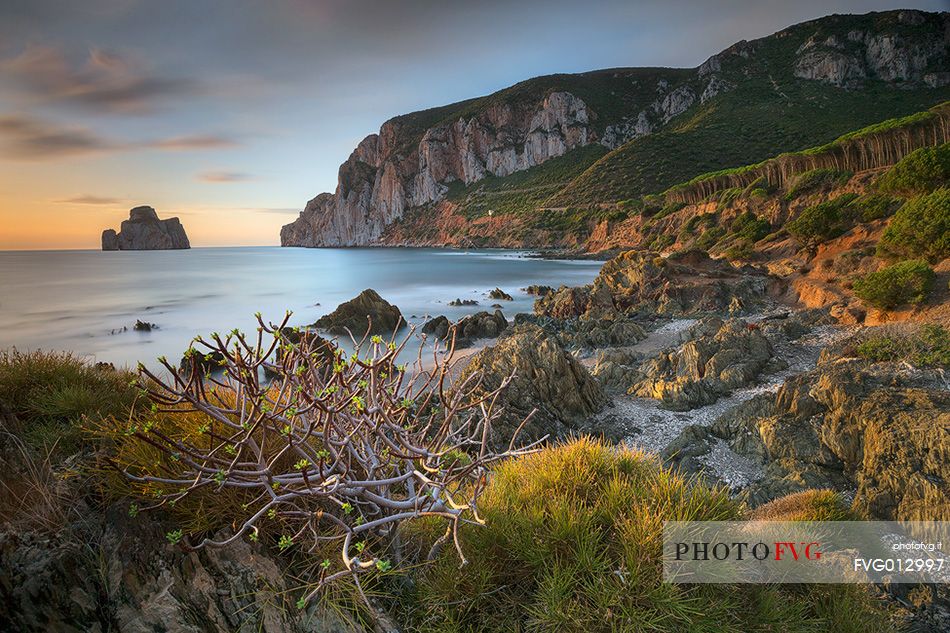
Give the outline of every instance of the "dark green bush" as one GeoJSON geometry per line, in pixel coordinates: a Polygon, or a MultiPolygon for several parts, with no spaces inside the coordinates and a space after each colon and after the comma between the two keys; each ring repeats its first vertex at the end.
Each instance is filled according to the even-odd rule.
{"type": "Polygon", "coordinates": [[[878,271],[870,273],[855,282],[853,288],[856,295],[868,304],[881,309],[891,309],[909,303],[914,304],[922,302],[928,294],[934,279],[934,272],[924,260],[907,260],[884,268],[878,271]]]}
{"type": "Polygon", "coordinates": [[[719,226],[713,226],[703,232],[696,242],[696,246],[701,249],[707,251],[715,245],[720,239],[726,235],[725,229],[719,226]]]}
{"type": "Polygon", "coordinates": [[[843,185],[850,179],[853,173],[849,171],[839,170],[831,168],[818,168],[803,173],[798,176],[786,194],[786,200],[792,200],[804,194],[808,193],[834,185],[843,185]]]}
{"type": "Polygon", "coordinates": [[[862,196],[853,201],[849,206],[855,216],[860,217],[863,221],[868,222],[890,216],[901,206],[902,200],[894,198],[885,194],[877,193],[870,193],[862,196]]]}
{"type": "Polygon", "coordinates": [[[849,193],[807,208],[794,219],[786,224],[788,231],[805,246],[813,246],[842,234],[851,226],[851,215],[845,209],[857,198],[857,194],[849,193]]]}
{"type": "Polygon", "coordinates": [[[744,240],[753,243],[763,238],[771,232],[771,225],[767,220],[758,218],[752,211],[747,211],[736,218],[735,218],[730,226],[731,232],[737,235],[744,240]]]}
{"type": "Polygon", "coordinates": [[[950,143],[939,146],[922,148],[910,153],[892,167],[879,178],[876,184],[880,191],[908,196],[917,194],[926,193],[950,184],[950,143]]]}
{"type": "Polygon", "coordinates": [[[950,256],[950,188],[942,188],[931,193],[915,197],[903,205],[897,212],[884,232],[878,246],[878,255],[886,257],[923,257],[932,263],[936,263],[950,256]]]}

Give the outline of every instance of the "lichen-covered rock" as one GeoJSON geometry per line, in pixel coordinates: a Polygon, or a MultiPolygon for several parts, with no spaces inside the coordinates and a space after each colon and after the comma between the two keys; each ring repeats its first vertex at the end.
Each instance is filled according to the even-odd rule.
{"type": "Polygon", "coordinates": [[[627,391],[634,395],[661,400],[664,407],[675,410],[686,410],[715,402],[720,397],[737,388],[751,383],[768,367],[774,367],[772,346],[757,327],[740,320],[731,320],[724,323],[715,317],[700,324],[707,332],[677,348],[663,353],[646,362],[638,369],[636,381],[627,391]]]}
{"type": "Polygon", "coordinates": [[[540,298],[535,303],[535,312],[540,315],[564,319],[578,317],[587,319],[612,318],[640,313],[679,316],[707,313],[732,314],[761,306],[772,289],[781,283],[758,270],[747,267],[738,268],[724,260],[714,260],[702,251],[690,251],[665,258],[648,251],[627,251],[606,262],[591,285],[577,288],[562,287],[557,291],[540,298]]]}
{"type": "Polygon", "coordinates": [[[538,410],[519,435],[518,444],[523,444],[548,436],[552,438],[561,437],[575,428],[580,421],[602,409],[608,402],[607,396],[582,365],[561,346],[555,337],[536,325],[524,324],[514,327],[493,346],[484,349],[474,356],[462,374],[462,380],[474,373],[481,373],[483,381],[482,389],[492,391],[510,376],[514,376],[501,398],[500,404],[504,409],[503,416],[492,425],[492,440],[498,446],[507,446],[515,430],[533,410],[538,410]]]}
{"type": "Polygon", "coordinates": [[[190,248],[190,243],[183,227],[177,217],[160,220],[152,207],[142,206],[131,209],[129,219],[122,222],[120,232],[110,229],[103,231],[102,238],[102,250],[153,250],[186,249],[190,248]]]}
{"type": "Polygon", "coordinates": [[[366,289],[355,298],[342,304],[333,312],[320,318],[313,325],[334,334],[344,334],[348,331],[358,338],[367,333],[374,334],[391,333],[405,325],[399,308],[391,304],[384,299],[373,289],[366,289]]]}

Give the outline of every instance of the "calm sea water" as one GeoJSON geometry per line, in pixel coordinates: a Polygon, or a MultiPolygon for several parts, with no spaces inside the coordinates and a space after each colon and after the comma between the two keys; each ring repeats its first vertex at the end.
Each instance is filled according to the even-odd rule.
{"type": "Polygon", "coordinates": [[[305,249],[270,247],[196,248],[185,251],[12,251],[0,252],[0,349],[15,347],[23,351],[38,349],[70,351],[87,359],[131,366],[140,361],[150,364],[161,354],[176,360],[195,335],[256,327],[254,312],[261,311],[265,319],[279,321],[287,310],[293,311],[292,325],[309,324],[367,288],[374,288],[387,300],[397,305],[410,323],[422,325],[427,315],[443,314],[454,320],[492,305],[485,293],[497,286],[514,296],[514,302],[502,301],[506,317],[530,311],[534,300],[519,289],[530,284],[573,285],[588,283],[597,275],[601,262],[528,259],[523,252],[420,249],[305,249]],[[131,330],[137,318],[156,324],[159,328],[148,333],[131,330]],[[480,306],[456,308],[445,305],[454,298],[478,300],[480,306]]]}

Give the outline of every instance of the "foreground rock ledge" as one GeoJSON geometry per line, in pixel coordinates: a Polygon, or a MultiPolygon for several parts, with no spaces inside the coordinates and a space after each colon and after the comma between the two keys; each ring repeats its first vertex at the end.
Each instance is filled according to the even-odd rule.
{"type": "Polygon", "coordinates": [[[178,217],[160,220],[154,208],[147,206],[140,206],[131,209],[129,219],[122,222],[118,233],[113,229],[106,229],[102,234],[102,251],[125,250],[161,250],[190,249],[190,242],[178,217]]]}

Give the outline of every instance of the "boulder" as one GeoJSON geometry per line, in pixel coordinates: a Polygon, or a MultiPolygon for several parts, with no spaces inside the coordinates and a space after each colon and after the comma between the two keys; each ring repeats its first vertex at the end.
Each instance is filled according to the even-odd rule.
{"type": "Polygon", "coordinates": [[[448,333],[451,323],[445,315],[440,315],[427,321],[421,328],[421,333],[438,339],[444,339],[448,333]]]}
{"type": "Polygon", "coordinates": [[[494,290],[490,291],[488,295],[490,299],[495,300],[514,301],[511,295],[496,287],[494,290]]]}
{"type": "Polygon", "coordinates": [[[313,326],[323,329],[333,334],[346,334],[348,330],[355,338],[360,338],[365,334],[386,334],[391,333],[406,325],[399,309],[385,300],[373,289],[366,289],[355,298],[339,305],[335,311],[318,319],[313,326]]]}
{"type": "Polygon", "coordinates": [[[456,323],[456,347],[462,347],[470,346],[475,340],[498,337],[508,326],[508,321],[500,310],[496,310],[493,314],[485,311],[464,317],[456,323]]]}
{"type": "Polygon", "coordinates": [[[493,346],[484,349],[474,356],[463,372],[461,380],[476,372],[482,375],[481,390],[492,391],[510,376],[514,377],[501,397],[499,404],[503,409],[501,417],[493,423],[492,440],[497,447],[506,447],[516,429],[533,410],[537,411],[518,437],[516,444],[522,445],[546,436],[553,438],[562,437],[573,430],[586,418],[602,409],[608,402],[608,397],[583,366],[561,346],[555,337],[536,325],[522,324],[513,328],[493,346]]]}
{"type": "Polygon", "coordinates": [[[532,284],[522,289],[526,294],[534,296],[544,296],[554,291],[555,290],[551,286],[543,285],[532,284]]]}
{"type": "Polygon", "coordinates": [[[186,249],[190,248],[189,240],[182,225],[177,217],[160,220],[154,208],[147,206],[142,206],[131,209],[129,219],[122,222],[121,229],[118,233],[113,229],[108,229],[102,232],[102,250],[153,250],[186,249]]]}

